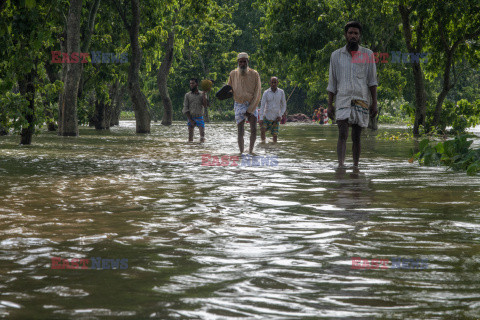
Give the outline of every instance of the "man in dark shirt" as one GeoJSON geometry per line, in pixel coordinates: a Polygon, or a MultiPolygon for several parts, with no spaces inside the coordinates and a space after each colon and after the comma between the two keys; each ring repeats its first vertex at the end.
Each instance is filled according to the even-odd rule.
{"type": "Polygon", "coordinates": [[[182,111],[187,117],[188,121],[189,138],[188,142],[193,142],[194,128],[198,126],[200,134],[200,142],[205,142],[205,123],[203,117],[204,107],[207,107],[207,100],[204,92],[198,90],[198,79],[194,78],[190,78],[190,92],[185,94],[184,103],[184,107],[182,111]]]}

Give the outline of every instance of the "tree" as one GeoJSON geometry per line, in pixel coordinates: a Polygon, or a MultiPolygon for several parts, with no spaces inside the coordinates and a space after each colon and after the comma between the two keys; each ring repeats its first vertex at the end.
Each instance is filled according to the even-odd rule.
{"type": "MultiPolygon", "coordinates": [[[[82,69],[81,63],[66,63],[65,91],[62,94],[61,103],[59,106],[59,128],[58,134],[62,136],[78,136],[77,104],[78,92],[82,69]]],[[[68,57],[73,57],[72,54],[80,52],[80,30],[82,7],[82,0],[71,0],[67,23],[67,36],[66,43],[68,57]]]]}
{"type": "MultiPolygon", "coordinates": [[[[425,49],[429,55],[426,67],[427,79],[433,80],[437,77],[441,77],[443,82],[441,90],[436,99],[431,126],[438,127],[443,103],[449,91],[454,87],[458,77],[455,71],[455,64],[466,58],[478,66],[478,56],[476,57],[478,50],[478,42],[480,31],[480,6],[477,1],[465,1],[460,3],[442,2],[434,2],[423,0],[401,1],[397,5],[402,19],[402,24],[404,36],[408,51],[412,53],[422,53],[425,49]],[[452,72],[454,76],[452,81],[452,72]]],[[[419,125],[426,125],[429,131],[430,125],[426,123],[426,112],[428,98],[425,87],[426,78],[418,59],[411,63],[414,75],[416,103],[415,121],[413,131],[415,135],[419,135],[419,125]]]]}
{"type": "Polygon", "coordinates": [[[141,89],[139,74],[140,67],[142,60],[142,50],[139,42],[140,20],[140,6],[138,0],[131,0],[131,21],[128,20],[127,15],[127,10],[126,5],[119,0],[113,0],[120,16],[129,34],[131,51],[132,52],[128,76],[127,87],[132,101],[135,114],[136,124],[136,133],[150,133],[150,125],[151,119],[147,104],[147,101],[141,89]]]}
{"type": "Polygon", "coordinates": [[[0,116],[1,126],[5,131],[11,128],[20,133],[21,137],[20,144],[31,144],[36,124],[43,124],[43,111],[36,106],[42,106],[41,94],[54,91],[59,88],[58,83],[50,85],[43,85],[46,75],[43,62],[49,58],[45,52],[45,47],[49,46],[51,39],[52,25],[51,18],[59,4],[55,2],[36,1],[26,1],[20,4],[8,1],[0,6],[0,39],[3,44],[0,48],[0,57],[3,62],[0,66],[0,99],[1,105],[0,116]]]}

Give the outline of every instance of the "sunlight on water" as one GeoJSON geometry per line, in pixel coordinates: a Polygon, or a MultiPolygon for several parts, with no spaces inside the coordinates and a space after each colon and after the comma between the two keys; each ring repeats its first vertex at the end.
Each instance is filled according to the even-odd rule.
{"type": "MultiPolygon", "coordinates": [[[[238,157],[234,123],[207,123],[206,144],[186,143],[187,132],[183,122],[166,127],[154,123],[151,135],[136,135],[134,121],[126,121],[108,132],[98,132],[90,128],[81,128],[78,138],[62,138],[53,133],[43,133],[36,137],[32,146],[18,146],[18,137],[2,137],[0,141],[0,250],[0,317],[12,318],[127,319],[236,319],[401,318],[480,318],[480,179],[440,168],[423,167],[408,163],[413,142],[380,140],[365,132],[360,170],[335,170],[336,127],[311,124],[289,124],[280,128],[279,145],[257,145],[255,152],[259,165],[246,166],[246,160],[238,157]],[[78,261],[89,259],[87,268],[53,269],[52,257],[78,261]],[[352,261],[355,257],[368,260],[389,259],[387,268],[353,268],[352,261]],[[398,258],[429,261],[426,268],[394,268],[392,260],[398,258]],[[204,157],[218,160],[218,166],[205,166],[204,157]],[[108,264],[101,270],[90,268],[97,261],[108,264]],[[129,259],[127,268],[118,268],[121,259],[129,259]]],[[[347,150],[347,164],[351,165],[351,152],[347,150]]],[[[479,134],[478,126],[471,131],[479,134]]]]}

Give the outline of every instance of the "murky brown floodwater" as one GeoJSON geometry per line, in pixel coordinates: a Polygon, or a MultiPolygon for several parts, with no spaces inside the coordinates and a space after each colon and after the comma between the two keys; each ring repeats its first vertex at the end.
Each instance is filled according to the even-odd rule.
{"type": "MultiPolygon", "coordinates": [[[[151,135],[135,135],[133,122],[122,122],[120,127],[103,133],[84,127],[79,138],[63,138],[45,132],[36,137],[32,146],[18,146],[19,137],[0,137],[0,317],[15,319],[316,319],[324,318],[463,319],[480,319],[480,178],[439,168],[420,167],[407,161],[413,143],[376,140],[373,136],[365,136],[360,173],[335,171],[336,127],[290,124],[281,127],[278,147],[256,147],[259,156],[277,156],[278,166],[201,166],[203,154],[236,156],[237,148],[235,123],[207,124],[207,144],[186,144],[187,131],[183,121],[167,128],[156,124],[151,135]],[[111,270],[51,269],[52,257],[91,259],[128,259],[128,268],[111,270]],[[397,257],[429,260],[425,269],[396,268],[378,269],[352,269],[352,257],[390,260],[397,257]]],[[[348,149],[347,160],[351,165],[351,153],[348,149]]]]}

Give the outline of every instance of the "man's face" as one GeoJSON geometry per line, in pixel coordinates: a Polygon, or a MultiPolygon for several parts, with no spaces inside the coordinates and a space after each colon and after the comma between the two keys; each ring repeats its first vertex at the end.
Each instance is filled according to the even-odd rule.
{"type": "Polygon", "coordinates": [[[360,31],[359,29],[354,27],[350,27],[347,31],[345,35],[345,36],[347,43],[354,44],[358,44],[360,40],[360,31]]]}
{"type": "Polygon", "coordinates": [[[272,79],[271,77],[270,84],[271,88],[274,92],[277,89],[278,85],[278,79],[274,77],[272,79]]]}
{"type": "Polygon", "coordinates": [[[198,85],[194,80],[190,80],[190,87],[191,91],[196,91],[196,90],[198,86],[198,85]]]}
{"type": "Polygon", "coordinates": [[[242,58],[238,59],[238,65],[240,69],[246,69],[248,65],[248,60],[245,58],[242,58]]]}

